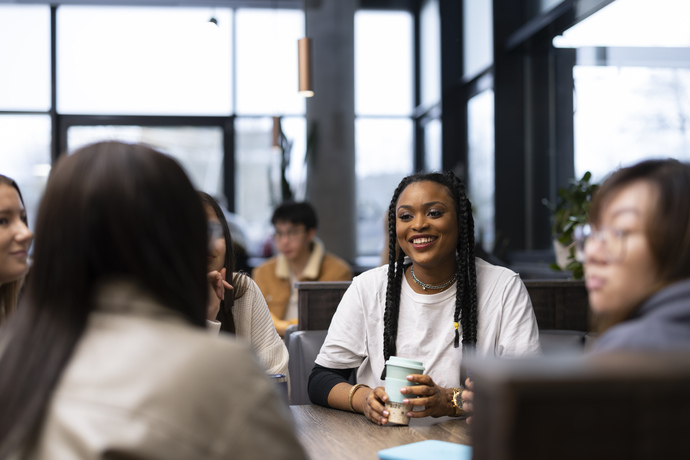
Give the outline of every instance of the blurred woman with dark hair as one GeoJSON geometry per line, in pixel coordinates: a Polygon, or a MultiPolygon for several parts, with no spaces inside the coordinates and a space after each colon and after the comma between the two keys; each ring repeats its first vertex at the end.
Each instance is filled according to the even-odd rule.
{"type": "Polygon", "coordinates": [[[232,237],[224,213],[214,198],[204,192],[198,192],[206,213],[209,229],[208,277],[212,287],[207,312],[207,318],[210,328],[235,334],[249,343],[256,354],[258,360],[267,373],[288,375],[288,351],[274,327],[266,302],[256,283],[247,275],[235,272],[234,247],[232,237]]]}
{"type": "Polygon", "coordinates": [[[590,223],[576,230],[579,254],[583,259],[590,306],[596,318],[600,336],[591,348],[593,352],[616,350],[690,350],[690,165],[672,159],[647,161],[615,171],[602,185],[592,201],[589,216],[590,223]]]}
{"type": "Polygon", "coordinates": [[[0,351],[0,458],[154,458],[177,459],[200,458],[304,458],[291,426],[289,410],[245,346],[224,337],[211,337],[204,329],[208,294],[207,267],[207,227],[203,207],[182,168],[172,159],[144,146],[109,141],[84,147],[72,155],[61,157],[52,171],[37,218],[34,265],[21,306],[3,327],[0,351]]]}
{"type": "Polygon", "coordinates": [[[29,270],[28,253],[34,234],[28,229],[27,217],[22,196],[18,186],[15,181],[5,175],[0,175],[0,323],[1,325],[16,307],[20,291],[23,285],[25,276],[29,270]]]}

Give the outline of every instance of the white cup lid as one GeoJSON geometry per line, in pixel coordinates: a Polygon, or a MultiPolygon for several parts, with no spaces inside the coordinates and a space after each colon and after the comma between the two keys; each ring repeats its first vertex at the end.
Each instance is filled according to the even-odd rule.
{"type": "Polygon", "coordinates": [[[423,362],[394,356],[390,356],[388,361],[386,361],[385,365],[393,365],[401,367],[410,368],[414,368],[424,370],[423,362]]]}

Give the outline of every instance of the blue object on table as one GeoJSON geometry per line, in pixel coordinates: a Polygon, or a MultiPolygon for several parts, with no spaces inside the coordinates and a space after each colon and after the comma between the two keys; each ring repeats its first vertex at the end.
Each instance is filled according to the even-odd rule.
{"type": "Polygon", "coordinates": [[[449,459],[456,460],[471,460],[472,456],[472,446],[436,440],[427,440],[380,450],[378,453],[378,458],[384,460],[445,460],[449,459]]]}

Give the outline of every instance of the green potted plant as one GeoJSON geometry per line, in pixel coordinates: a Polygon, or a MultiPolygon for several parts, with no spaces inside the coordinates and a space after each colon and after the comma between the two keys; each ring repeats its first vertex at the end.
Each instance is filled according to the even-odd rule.
{"type": "Polygon", "coordinates": [[[551,232],[554,238],[554,249],[556,253],[557,263],[551,265],[552,269],[560,271],[565,270],[571,271],[574,279],[581,279],[583,275],[582,264],[575,259],[575,248],[573,238],[573,232],[576,225],[587,223],[587,215],[592,197],[598,188],[598,184],[591,182],[591,173],[587,170],[580,180],[572,179],[568,187],[560,188],[558,192],[558,200],[555,206],[550,206],[553,220],[551,232]]]}

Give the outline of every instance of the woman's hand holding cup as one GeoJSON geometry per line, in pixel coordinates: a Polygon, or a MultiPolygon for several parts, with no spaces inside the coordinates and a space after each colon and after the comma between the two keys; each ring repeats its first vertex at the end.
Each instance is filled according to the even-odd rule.
{"type": "Polygon", "coordinates": [[[388,421],[389,412],[385,407],[385,402],[388,401],[388,396],[385,390],[385,388],[380,386],[375,388],[367,394],[363,410],[364,415],[371,421],[379,425],[385,425],[388,421]]]}
{"type": "Polygon", "coordinates": [[[437,386],[429,375],[414,374],[407,377],[408,381],[416,383],[418,385],[405,387],[401,389],[401,393],[407,396],[414,395],[417,397],[407,397],[403,400],[403,404],[407,406],[424,406],[424,410],[418,411],[410,411],[407,415],[412,418],[420,418],[428,416],[437,417],[449,415],[448,410],[448,391],[444,388],[437,386]]]}

